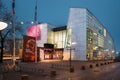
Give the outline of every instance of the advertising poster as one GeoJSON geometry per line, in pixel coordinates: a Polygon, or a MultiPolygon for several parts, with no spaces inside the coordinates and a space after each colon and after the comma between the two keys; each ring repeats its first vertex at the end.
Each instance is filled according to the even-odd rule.
{"type": "Polygon", "coordinates": [[[35,61],[35,50],[36,42],[35,37],[25,36],[23,38],[23,60],[24,62],[28,62],[35,61]]]}
{"type": "Polygon", "coordinates": [[[30,36],[38,38],[37,39],[37,40],[41,40],[41,30],[39,29],[41,29],[40,25],[35,25],[37,26],[30,26],[27,30],[27,35],[30,36]]]}

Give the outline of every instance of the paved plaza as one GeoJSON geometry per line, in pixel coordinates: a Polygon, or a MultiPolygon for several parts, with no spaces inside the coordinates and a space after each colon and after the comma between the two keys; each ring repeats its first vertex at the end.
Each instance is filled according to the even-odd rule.
{"type": "Polygon", "coordinates": [[[20,69],[16,70],[18,69],[5,71],[4,72],[3,67],[1,67],[0,74],[0,80],[120,80],[120,73],[119,75],[120,69],[120,63],[118,62],[114,63],[116,62],[110,61],[91,61],[87,62],[83,61],[72,61],[73,72],[70,72],[69,67],[69,61],[42,61],[44,62],[33,63],[35,62],[30,63],[32,62],[23,63],[25,62],[19,62],[18,64],[20,69]],[[23,79],[24,76],[26,76],[26,79],[23,79]]]}

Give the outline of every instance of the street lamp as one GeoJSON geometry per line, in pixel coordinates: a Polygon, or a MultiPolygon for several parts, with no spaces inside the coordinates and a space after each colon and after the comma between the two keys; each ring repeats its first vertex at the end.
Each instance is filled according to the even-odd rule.
{"type": "Polygon", "coordinates": [[[8,25],[7,23],[0,21],[0,31],[6,28],[8,25]]]}
{"type": "Polygon", "coordinates": [[[1,43],[1,49],[0,60],[2,63],[3,59],[2,61],[3,54],[4,42],[4,40],[3,40],[1,31],[7,27],[9,25],[7,23],[0,21],[0,31],[1,43]]]}
{"type": "Polygon", "coordinates": [[[72,50],[76,50],[73,48],[71,48],[73,47],[71,46],[76,44],[76,42],[72,42],[70,46],[70,62],[69,60],[70,64],[70,72],[73,72],[74,70],[73,66],[72,68],[71,58],[72,50]]]}

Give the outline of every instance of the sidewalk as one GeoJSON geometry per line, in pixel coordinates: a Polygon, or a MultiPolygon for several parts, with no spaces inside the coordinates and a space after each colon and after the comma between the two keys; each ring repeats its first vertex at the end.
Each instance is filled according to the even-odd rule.
{"type": "MultiPolygon", "coordinates": [[[[17,72],[13,71],[5,72],[2,73],[3,79],[4,80],[21,80],[22,76],[24,75],[28,75],[28,77],[29,79],[27,80],[91,80],[86,78],[86,74],[88,75],[90,74],[91,76],[91,72],[92,68],[96,68],[96,66],[97,68],[96,63],[100,65],[98,66],[109,65],[110,63],[111,62],[113,61],[106,61],[104,62],[105,61],[93,62],[88,62],[76,61],[72,61],[72,66],[74,66],[74,72],[72,73],[69,72],[69,66],[67,66],[67,69],[65,68],[67,64],[68,65],[69,65],[69,61],[53,61],[49,62],[45,62],[33,63],[34,62],[30,63],[31,62],[27,63],[20,62],[19,65],[21,69],[21,71],[17,72]],[[51,73],[52,71],[56,71],[55,72],[52,76],[51,78],[51,73]],[[57,64],[53,67],[52,68],[52,64],[57,64]],[[83,65],[85,68],[85,70],[82,70],[83,65]],[[92,67],[89,66],[92,65],[92,67]],[[100,64],[102,63],[103,65],[100,64]],[[109,62],[109,64],[107,63],[109,62]]],[[[91,79],[92,80],[93,78],[97,80],[93,75],[91,79]]],[[[94,72],[93,70],[92,72],[94,72]]],[[[90,75],[89,77],[91,77],[90,75]]]]}

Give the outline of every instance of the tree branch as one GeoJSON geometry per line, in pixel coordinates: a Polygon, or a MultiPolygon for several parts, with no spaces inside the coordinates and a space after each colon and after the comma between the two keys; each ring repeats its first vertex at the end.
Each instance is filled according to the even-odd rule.
{"type": "Polygon", "coordinates": [[[5,39],[10,31],[9,29],[5,35],[4,35],[3,39],[5,39]]]}

